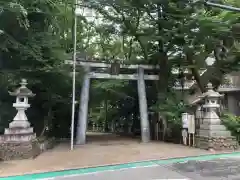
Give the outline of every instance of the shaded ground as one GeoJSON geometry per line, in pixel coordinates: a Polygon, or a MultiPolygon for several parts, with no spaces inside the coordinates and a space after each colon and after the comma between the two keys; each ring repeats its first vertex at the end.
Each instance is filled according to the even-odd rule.
{"type": "Polygon", "coordinates": [[[63,143],[59,145],[52,150],[46,152],[37,157],[36,159],[4,162],[0,162],[0,177],[4,176],[15,175],[40,172],[61,170],[74,168],[87,167],[111,164],[116,164],[129,162],[140,161],[155,159],[171,158],[176,157],[197,156],[211,153],[207,151],[180,145],[163,143],[159,142],[153,142],[145,144],[139,142],[139,140],[113,135],[92,134],[89,140],[88,144],[81,146],[76,146],[74,150],[72,151],[69,150],[70,146],[68,143],[63,143]]]}
{"type": "Polygon", "coordinates": [[[175,179],[202,180],[240,180],[240,157],[237,158],[219,159],[215,160],[203,161],[190,161],[183,163],[177,163],[166,165],[154,165],[150,167],[144,167],[132,169],[125,169],[113,171],[109,171],[97,173],[64,177],[54,178],[57,180],[80,180],[78,179],[85,180],[113,180],[111,179],[118,180],[126,179],[149,180],[171,179],[175,179]]]}

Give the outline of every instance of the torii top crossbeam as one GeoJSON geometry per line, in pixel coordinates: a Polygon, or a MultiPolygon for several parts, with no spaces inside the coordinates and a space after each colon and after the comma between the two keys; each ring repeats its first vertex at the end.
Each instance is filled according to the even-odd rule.
{"type": "MultiPolygon", "coordinates": [[[[76,61],[76,65],[85,66],[87,66],[97,68],[109,68],[113,65],[109,63],[98,62],[90,61],[76,61]]],[[[120,64],[120,68],[133,69],[138,69],[140,67],[146,70],[159,69],[159,66],[148,65],[136,64],[126,65],[128,64],[120,64]]],[[[67,60],[66,59],[65,64],[73,64],[73,61],[71,60],[67,60]]]]}
{"type": "MultiPolygon", "coordinates": [[[[91,61],[76,61],[76,65],[81,66],[87,66],[95,68],[109,68],[113,65],[110,63],[99,62],[91,61]]],[[[141,67],[142,68],[146,70],[157,70],[161,68],[157,65],[156,66],[154,65],[135,64],[129,64],[131,65],[125,64],[120,64],[120,68],[127,69],[137,69],[141,67]]],[[[73,61],[71,60],[65,60],[65,64],[73,65],[73,61]]],[[[172,74],[179,74],[179,70],[177,69],[173,69],[172,72],[172,74]]],[[[201,69],[199,70],[200,76],[204,73],[205,73],[206,69],[201,69]]],[[[185,70],[184,73],[189,73],[189,71],[187,70],[185,70]]]]}

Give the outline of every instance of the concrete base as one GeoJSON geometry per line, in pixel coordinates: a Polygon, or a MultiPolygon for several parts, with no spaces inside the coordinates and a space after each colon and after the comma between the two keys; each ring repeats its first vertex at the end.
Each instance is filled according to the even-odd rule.
{"type": "Polygon", "coordinates": [[[0,159],[5,160],[3,161],[10,160],[14,160],[25,159],[34,158],[40,154],[41,152],[39,145],[36,139],[35,141],[23,142],[5,142],[0,144],[0,159]]]}
{"type": "Polygon", "coordinates": [[[229,150],[234,150],[238,149],[238,142],[237,142],[235,137],[212,137],[196,136],[196,146],[201,149],[212,150],[220,151],[229,150]]]}

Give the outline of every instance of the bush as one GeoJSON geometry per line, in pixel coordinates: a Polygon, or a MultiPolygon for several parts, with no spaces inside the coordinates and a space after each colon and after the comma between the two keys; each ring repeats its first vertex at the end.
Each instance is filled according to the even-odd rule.
{"type": "Polygon", "coordinates": [[[225,125],[230,132],[231,130],[232,135],[236,137],[237,137],[238,141],[239,141],[240,133],[240,116],[236,116],[232,114],[228,113],[224,113],[221,118],[223,125],[225,125]]]}
{"type": "Polygon", "coordinates": [[[181,138],[182,120],[181,115],[182,117],[182,113],[187,112],[188,107],[189,108],[186,103],[182,100],[182,96],[174,92],[168,93],[170,94],[164,95],[168,98],[161,99],[157,101],[155,105],[151,107],[151,111],[152,110],[156,112],[159,112],[162,117],[163,118],[167,120],[167,124],[168,132],[167,136],[165,140],[173,142],[177,142],[179,143],[181,138]]]}

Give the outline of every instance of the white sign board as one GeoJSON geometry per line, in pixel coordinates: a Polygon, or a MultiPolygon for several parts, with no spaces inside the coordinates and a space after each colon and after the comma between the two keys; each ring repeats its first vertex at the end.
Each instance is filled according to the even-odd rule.
{"type": "Polygon", "coordinates": [[[188,128],[189,125],[187,124],[189,124],[188,121],[189,123],[188,118],[189,114],[187,113],[182,113],[182,128],[188,128]]]}
{"type": "Polygon", "coordinates": [[[189,115],[188,118],[189,116],[188,120],[189,118],[188,125],[188,133],[193,134],[195,133],[195,116],[193,115],[189,115]]]}

